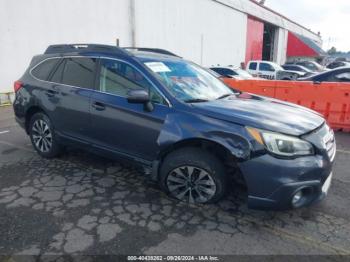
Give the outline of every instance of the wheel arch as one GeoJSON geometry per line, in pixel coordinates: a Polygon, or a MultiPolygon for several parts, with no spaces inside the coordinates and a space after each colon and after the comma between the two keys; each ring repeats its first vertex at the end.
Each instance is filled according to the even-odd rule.
{"type": "Polygon", "coordinates": [[[26,112],[25,117],[25,130],[28,135],[29,133],[29,127],[30,121],[33,115],[40,112],[44,113],[46,116],[47,114],[40,106],[34,105],[30,107],[29,107],[26,112]]]}
{"type": "Polygon", "coordinates": [[[200,148],[212,154],[220,160],[226,168],[228,175],[232,175],[236,180],[245,185],[245,181],[240,171],[238,166],[238,162],[240,159],[237,155],[233,154],[232,151],[228,147],[217,141],[205,138],[198,138],[192,137],[194,138],[188,138],[178,141],[175,143],[170,145],[161,151],[158,155],[157,163],[158,163],[153,171],[155,176],[158,180],[159,170],[166,156],[172,152],[185,148],[191,147],[200,148]]]}
{"type": "Polygon", "coordinates": [[[162,160],[163,159],[170,153],[176,150],[187,147],[194,147],[201,148],[205,150],[212,149],[217,149],[220,154],[223,155],[228,154],[226,155],[231,155],[230,150],[223,145],[217,142],[218,141],[213,141],[209,139],[203,138],[186,138],[168,146],[161,151],[158,155],[158,160],[162,160]]]}

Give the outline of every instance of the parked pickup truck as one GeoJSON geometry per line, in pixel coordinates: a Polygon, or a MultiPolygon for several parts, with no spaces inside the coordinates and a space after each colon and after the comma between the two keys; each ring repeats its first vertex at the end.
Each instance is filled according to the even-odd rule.
{"type": "Polygon", "coordinates": [[[251,74],[256,77],[259,77],[271,80],[295,80],[300,77],[304,75],[302,72],[286,70],[284,69],[279,65],[275,63],[268,61],[252,61],[248,62],[246,70],[251,74]]]}

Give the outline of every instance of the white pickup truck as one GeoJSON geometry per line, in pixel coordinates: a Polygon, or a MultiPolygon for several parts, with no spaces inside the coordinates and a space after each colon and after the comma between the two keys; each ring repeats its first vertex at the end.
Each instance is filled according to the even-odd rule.
{"type": "Polygon", "coordinates": [[[285,70],[279,65],[275,63],[268,61],[249,61],[246,68],[247,71],[254,76],[272,80],[295,80],[298,78],[303,76],[303,73],[301,72],[285,70]]]}

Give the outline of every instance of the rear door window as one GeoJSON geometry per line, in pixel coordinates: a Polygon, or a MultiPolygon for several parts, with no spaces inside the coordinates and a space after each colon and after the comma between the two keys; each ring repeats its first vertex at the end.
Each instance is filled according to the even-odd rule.
{"type": "MultiPolygon", "coordinates": [[[[87,57],[80,57],[76,58],[65,58],[65,63],[63,71],[62,79],[61,83],[67,85],[84,88],[90,89],[94,88],[95,77],[96,65],[96,59],[87,57]]],[[[59,78],[59,69],[57,78],[59,78]]]]}
{"type": "Polygon", "coordinates": [[[60,59],[58,58],[51,58],[53,59],[48,59],[42,62],[36,66],[32,69],[31,73],[36,79],[47,81],[50,74],[60,59]]]}
{"type": "Polygon", "coordinates": [[[55,71],[51,74],[51,76],[49,80],[52,82],[57,83],[62,83],[63,72],[64,70],[65,64],[65,60],[63,60],[58,66],[55,71]]]}
{"type": "Polygon", "coordinates": [[[350,72],[342,72],[344,73],[337,74],[335,77],[336,81],[339,82],[350,82],[350,72]]]}
{"type": "Polygon", "coordinates": [[[265,63],[260,63],[259,67],[259,71],[264,71],[273,72],[275,71],[273,67],[269,64],[265,63]]]}
{"type": "Polygon", "coordinates": [[[350,72],[346,70],[342,70],[340,71],[341,72],[337,71],[336,72],[332,71],[321,74],[314,78],[314,81],[325,82],[349,82],[350,80],[350,72]]]}

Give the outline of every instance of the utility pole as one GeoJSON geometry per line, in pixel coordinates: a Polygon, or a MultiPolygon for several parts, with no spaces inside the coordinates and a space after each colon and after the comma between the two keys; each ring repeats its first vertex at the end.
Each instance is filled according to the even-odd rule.
{"type": "Polygon", "coordinates": [[[136,47],[136,31],[135,10],[135,0],[129,0],[129,17],[130,31],[131,45],[132,47],[136,47]]]}

